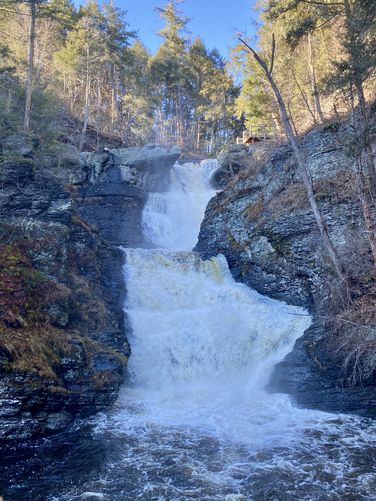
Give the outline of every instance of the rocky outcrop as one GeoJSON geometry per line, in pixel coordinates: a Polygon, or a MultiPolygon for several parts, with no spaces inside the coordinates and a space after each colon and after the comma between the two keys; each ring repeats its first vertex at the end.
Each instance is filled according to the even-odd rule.
{"type": "MultiPolygon", "coordinates": [[[[297,343],[293,352],[276,368],[270,384],[270,389],[292,393],[300,404],[326,410],[374,414],[376,393],[374,377],[369,371],[365,378],[354,376],[354,367],[350,362],[345,369],[344,361],[351,351],[349,347],[343,353],[346,338],[350,343],[353,317],[349,313],[357,315],[355,306],[339,313],[346,299],[331,264],[322,247],[318,230],[306,197],[305,191],[290,148],[286,144],[278,148],[256,169],[243,166],[236,177],[209,203],[200,233],[197,250],[207,255],[222,253],[226,256],[234,277],[264,294],[291,304],[305,306],[314,316],[314,325],[297,343]],[[343,323],[330,322],[331,317],[344,318],[343,323]]],[[[367,321],[371,326],[374,276],[352,168],[353,162],[345,146],[346,125],[336,124],[309,132],[301,140],[301,145],[315,189],[320,208],[344,265],[349,274],[349,280],[369,314],[367,321]],[[361,275],[362,284],[367,283],[367,291],[357,281],[361,275]]],[[[228,155],[221,164],[225,172],[229,162],[228,155]]]]}
{"type": "Polygon", "coordinates": [[[179,154],[178,150],[149,146],[98,153],[82,153],[80,160],[71,147],[65,148],[59,169],[55,164],[47,172],[46,165],[39,166],[40,154],[4,156],[0,171],[0,439],[21,439],[62,430],[77,416],[86,416],[105,408],[114,402],[124,378],[126,364],[130,351],[127,339],[127,324],[123,310],[125,291],[123,276],[124,254],[119,247],[138,245],[142,240],[141,213],[149,189],[155,190],[159,179],[164,180],[179,154]]]}
{"type": "Polygon", "coordinates": [[[256,171],[257,164],[262,160],[270,149],[270,144],[262,143],[260,142],[254,145],[231,145],[220,153],[217,160],[218,160],[219,167],[212,177],[212,184],[217,189],[223,189],[230,183],[242,172],[246,172],[253,175],[256,171]]]}
{"type": "Polygon", "coordinates": [[[149,145],[142,148],[133,148],[113,150],[101,153],[85,153],[81,155],[81,163],[82,171],[86,173],[86,182],[78,189],[76,199],[80,209],[80,213],[87,222],[94,225],[106,240],[124,247],[137,247],[142,245],[143,241],[141,215],[143,207],[149,192],[163,191],[166,187],[168,182],[170,169],[180,155],[180,151],[177,147],[168,149],[153,145],[149,145]]]}

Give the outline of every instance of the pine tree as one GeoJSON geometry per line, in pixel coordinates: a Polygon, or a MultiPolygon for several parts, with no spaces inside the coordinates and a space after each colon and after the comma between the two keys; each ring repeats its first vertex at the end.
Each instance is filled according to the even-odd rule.
{"type": "Polygon", "coordinates": [[[355,92],[358,103],[358,116],[357,129],[365,163],[367,167],[372,193],[376,196],[376,172],[370,140],[368,119],[366,113],[364,83],[376,69],[376,12],[374,0],[344,0],[340,2],[333,0],[318,2],[314,0],[298,0],[291,2],[284,0],[270,0],[268,9],[269,17],[274,20],[283,17],[290,26],[289,38],[295,43],[304,37],[308,37],[323,28],[336,30],[336,36],[340,43],[340,50],[338,56],[333,62],[332,70],[326,77],[326,86],[330,91],[339,90],[346,93],[350,88],[351,102],[353,102],[355,92]]]}
{"type": "MultiPolygon", "coordinates": [[[[232,137],[236,120],[234,116],[234,103],[238,90],[229,75],[222,59],[216,51],[209,52],[201,40],[190,41],[187,31],[188,18],[179,10],[180,1],[172,0],[156,10],[166,24],[159,33],[162,41],[156,55],[150,56],[140,40],[132,44],[136,33],[129,29],[124,12],[114,6],[110,0],[100,4],[94,0],[76,10],[71,0],[39,0],[36,19],[32,63],[32,85],[27,88],[52,96],[76,118],[82,122],[80,148],[84,147],[86,132],[89,123],[99,131],[117,135],[127,144],[136,145],[149,141],[176,143],[191,149],[213,149],[232,137]]],[[[0,20],[0,32],[9,33],[3,52],[14,67],[14,76],[25,88],[30,76],[24,32],[30,33],[28,2],[9,0],[12,9],[0,20]]],[[[30,92],[27,102],[31,110],[30,92]]],[[[27,119],[30,128],[30,112],[27,119]]]]}
{"type": "Polygon", "coordinates": [[[128,52],[128,64],[124,76],[124,94],[120,104],[122,112],[122,136],[125,143],[131,145],[141,145],[146,141],[154,141],[154,115],[158,100],[151,81],[150,62],[150,55],[140,41],[136,41],[130,48],[128,52]]]}
{"type": "Polygon", "coordinates": [[[122,93],[122,76],[126,70],[128,62],[127,50],[130,44],[131,39],[135,37],[135,31],[128,31],[128,24],[125,20],[125,12],[118,8],[114,7],[113,3],[111,1],[103,3],[103,14],[105,21],[105,31],[106,35],[104,39],[105,45],[105,51],[103,59],[103,69],[104,73],[109,75],[110,79],[111,96],[110,100],[111,120],[112,126],[118,120],[119,104],[122,93]]]}
{"type": "Polygon", "coordinates": [[[164,8],[156,8],[159,15],[165,22],[165,26],[159,31],[159,35],[164,39],[151,63],[151,70],[155,84],[160,87],[161,101],[159,112],[159,135],[160,139],[170,141],[172,140],[181,146],[185,146],[186,141],[184,123],[184,95],[187,84],[187,69],[186,49],[188,45],[188,40],[186,34],[186,27],[189,19],[182,14],[178,8],[178,2],[175,0],[170,0],[164,8]]]}

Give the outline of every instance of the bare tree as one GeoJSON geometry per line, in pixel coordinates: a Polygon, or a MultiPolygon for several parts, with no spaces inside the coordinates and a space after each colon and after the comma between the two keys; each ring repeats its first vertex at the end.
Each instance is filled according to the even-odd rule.
{"type": "Polygon", "coordinates": [[[376,232],[374,222],[371,213],[368,195],[369,191],[364,176],[361,156],[358,155],[355,161],[355,169],[357,178],[359,197],[361,203],[363,215],[364,220],[367,233],[367,236],[370,246],[374,262],[376,265],[376,232]]]}
{"type": "Polygon", "coordinates": [[[308,65],[310,77],[311,88],[312,96],[314,100],[316,110],[319,116],[321,122],[323,122],[325,119],[322,109],[321,104],[320,96],[317,84],[316,71],[314,63],[314,55],[312,43],[312,36],[310,32],[308,32],[307,37],[308,59],[308,65]]]}
{"type": "Polygon", "coordinates": [[[86,49],[86,67],[85,90],[85,98],[84,115],[84,119],[79,145],[79,152],[82,152],[85,142],[87,129],[89,118],[91,100],[90,99],[91,76],[90,69],[90,51],[89,44],[87,44],[86,49]]]}
{"type": "Polygon", "coordinates": [[[34,72],[34,58],[35,50],[36,28],[37,6],[38,0],[30,0],[28,1],[30,12],[30,27],[28,47],[28,61],[27,70],[26,93],[26,98],[24,114],[24,129],[27,133],[30,129],[30,122],[32,103],[33,86],[34,72]]]}
{"type": "Polygon", "coordinates": [[[346,282],[346,276],[338,255],[336,250],[330,238],[326,224],[323,219],[315,197],[313,186],[312,182],[306,167],[305,160],[301,152],[291,124],[287,110],[281,93],[272,75],[273,71],[275,50],[275,38],[273,34],[272,41],[272,48],[271,61],[269,66],[251,46],[239,37],[239,41],[247,48],[261,68],[272,90],[279,109],[281,120],[291,147],[292,147],[297,165],[302,177],[303,183],[306,190],[309,202],[322,238],[322,242],[332,261],[338,276],[342,282],[346,282]]]}

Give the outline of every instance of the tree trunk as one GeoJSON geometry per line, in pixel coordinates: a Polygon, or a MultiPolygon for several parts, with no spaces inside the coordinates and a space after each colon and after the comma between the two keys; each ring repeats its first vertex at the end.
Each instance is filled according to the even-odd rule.
{"type": "Polygon", "coordinates": [[[30,129],[30,120],[32,99],[34,68],[35,36],[36,38],[36,4],[35,0],[30,0],[30,32],[29,37],[28,60],[27,74],[26,93],[26,99],[24,117],[24,129],[27,133],[30,129]]]}
{"type": "Polygon", "coordinates": [[[294,121],[293,119],[293,115],[290,106],[289,102],[287,105],[288,117],[290,125],[291,124],[294,135],[296,136],[298,135],[298,131],[294,121]]]}
{"type": "Polygon", "coordinates": [[[232,178],[236,177],[235,176],[233,168],[233,166],[232,162],[229,162],[229,167],[230,173],[232,178]]]}
{"type": "Polygon", "coordinates": [[[299,83],[294,71],[292,71],[292,74],[298,89],[305,104],[308,111],[312,118],[313,122],[313,124],[316,124],[317,122],[316,117],[313,110],[312,110],[307,97],[305,94],[303,89],[299,83]]]}
{"type": "MultiPolygon", "coordinates": [[[[116,92],[115,73],[115,69],[113,64],[111,64],[111,125],[113,125],[115,121],[116,115],[116,92]]],[[[111,128],[111,132],[113,132],[112,130],[111,128]]]]}
{"type": "Polygon", "coordinates": [[[79,152],[82,152],[86,137],[86,132],[89,118],[90,98],[90,79],[89,56],[89,47],[87,47],[87,53],[86,76],[85,98],[84,119],[79,146],[79,152]]]}
{"type": "Polygon", "coordinates": [[[178,146],[183,147],[185,146],[184,130],[183,121],[183,114],[182,97],[180,88],[177,89],[176,110],[176,114],[177,142],[178,146]]]}
{"type": "Polygon", "coordinates": [[[307,37],[308,55],[308,65],[310,77],[312,96],[314,100],[316,110],[319,116],[321,122],[323,122],[325,119],[322,109],[321,104],[320,96],[317,85],[316,74],[314,63],[314,56],[312,44],[312,38],[309,32],[307,37]]]}
{"type": "Polygon", "coordinates": [[[359,109],[359,128],[360,130],[363,153],[366,165],[369,178],[370,186],[372,195],[376,197],[376,173],[373,154],[370,137],[368,119],[366,110],[364,93],[363,89],[363,85],[360,79],[355,84],[356,86],[358,99],[359,109]]]}
{"type": "MultiPolygon", "coordinates": [[[[261,67],[270,85],[277,103],[281,118],[286,134],[294,153],[298,168],[301,173],[304,186],[306,190],[309,202],[321,235],[322,242],[332,261],[338,276],[342,282],[346,282],[346,276],[343,268],[341,264],[336,250],[330,238],[327,227],[323,219],[315,198],[312,182],[307,171],[304,158],[300,150],[290,122],[287,110],[282,96],[270,70],[264,60],[247,44],[240,39],[240,40],[250,51],[257,62],[261,67]]],[[[271,69],[274,64],[271,64],[271,69]]]]}
{"type": "Polygon", "coordinates": [[[201,124],[199,118],[197,121],[197,128],[196,145],[196,151],[200,151],[201,141],[201,124]]]}
{"type": "Polygon", "coordinates": [[[211,130],[210,140],[209,147],[209,154],[212,154],[214,147],[214,140],[215,130],[215,126],[214,122],[213,122],[211,130]]]}
{"type": "Polygon", "coordinates": [[[376,232],[371,214],[369,201],[368,196],[368,192],[367,185],[364,178],[361,159],[359,156],[355,161],[358,186],[359,196],[361,202],[362,208],[367,234],[368,239],[373,257],[374,263],[376,266],[376,232]]]}
{"type": "Polygon", "coordinates": [[[276,116],[273,112],[272,117],[272,119],[275,131],[276,131],[276,135],[282,135],[283,133],[283,131],[281,127],[280,121],[278,116],[276,116]]]}
{"type": "Polygon", "coordinates": [[[353,82],[355,86],[358,99],[359,115],[358,125],[357,129],[359,133],[364,157],[367,168],[371,192],[374,197],[376,196],[376,172],[371,144],[369,130],[368,119],[366,109],[361,70],[359,68],[361,64],[359,53],[359,41],[357,41],[354,31],[352,23],[353,14],[349,0],[343,0],[345,14],[347,34],[349,42],[349,50],[351,61],[353,82]]]}

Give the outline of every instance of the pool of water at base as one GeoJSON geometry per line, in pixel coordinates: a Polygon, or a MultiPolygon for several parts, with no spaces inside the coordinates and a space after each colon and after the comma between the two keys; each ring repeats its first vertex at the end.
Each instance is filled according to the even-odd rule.
{"type": "MultiPolygon", "coordinates": [[[[48,501],[93,500],[190,500],[259,501],[320,500],[347,501],[376,499],[376,424],[370,419],[308,412],[311,418],[305,418],[305,424],[288,437],[277,438],[278,434],[262,437],[249,438],[246,443],[219,436],[200,427],[180,426],[161,426],[156,423],[132,419],[139,410],[130,408],[125,410],[120,402],[112,411],[80,424],[66,433],[14,448],[9,445],[2,447],[0,482],[0,492],[5,501],[44,500],[48,501]],[[130,417],[131,425],[119,429],[119,419],[124,420],[130,417]]],[[[282,401],[293,407],[285,396],[281,396],[282,401]]]]}

